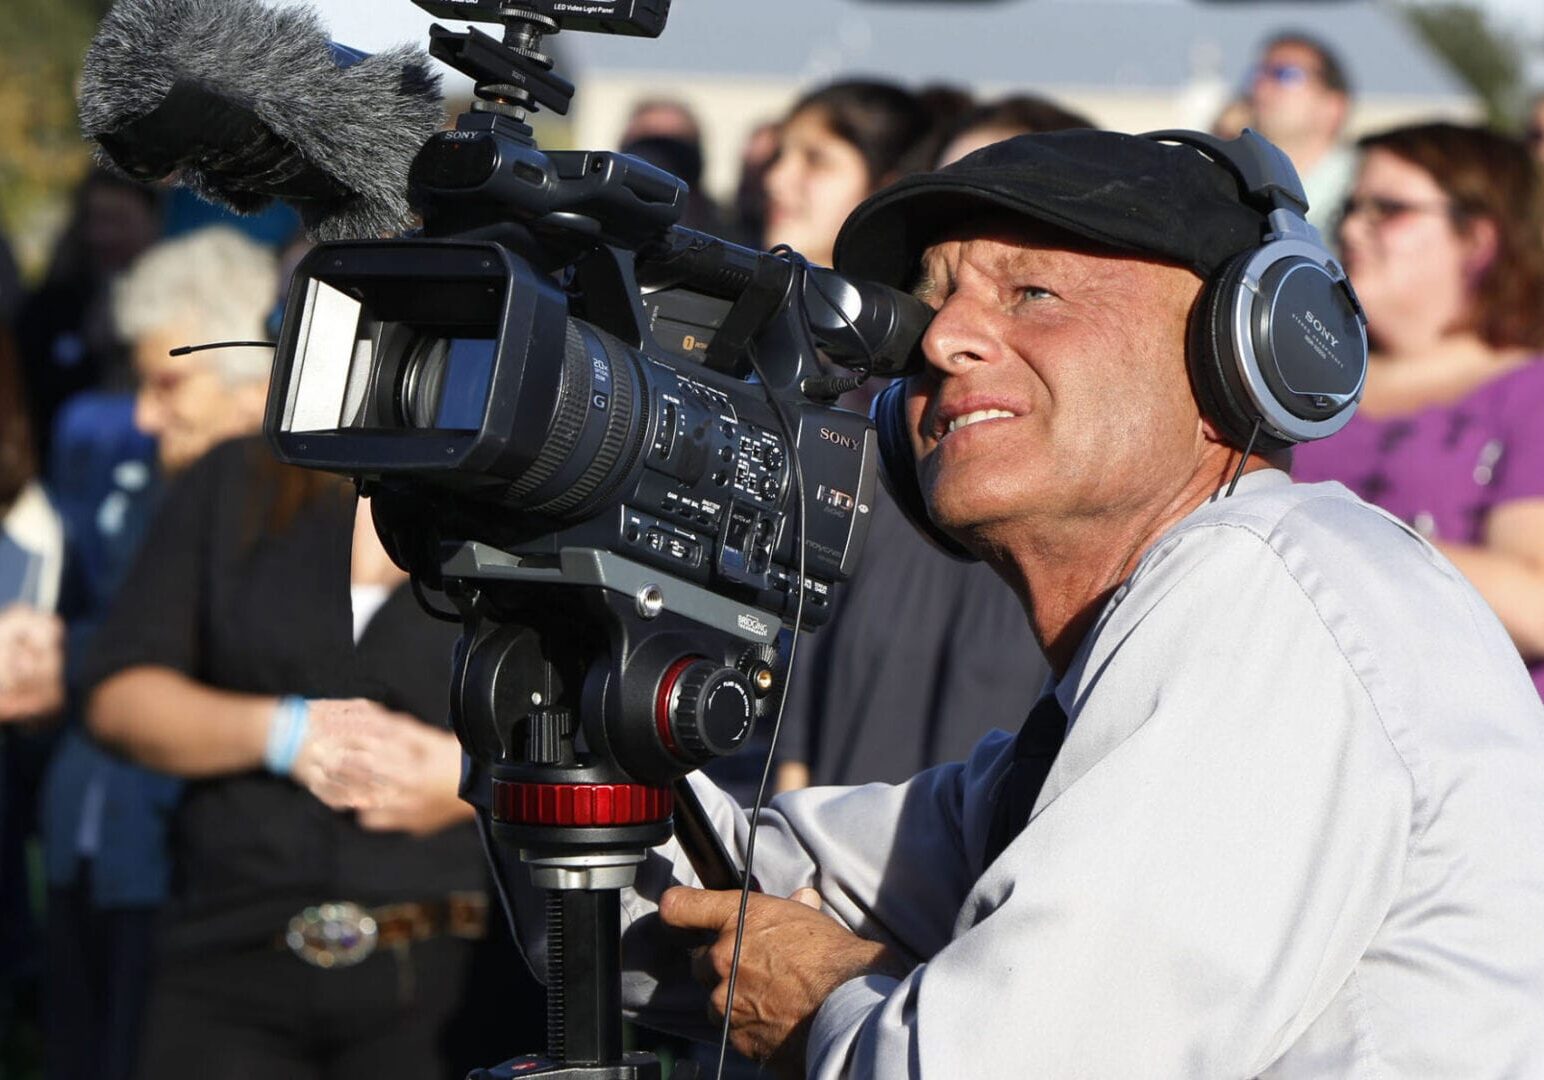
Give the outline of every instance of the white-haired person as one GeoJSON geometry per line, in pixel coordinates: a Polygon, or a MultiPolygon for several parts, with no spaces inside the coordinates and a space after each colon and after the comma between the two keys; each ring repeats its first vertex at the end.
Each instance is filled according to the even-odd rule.
{"type": "Polygon", "coordinates": [[[257,431],[261,424],[272,360],[272,349],[243,347],[217,348],[179,355],[170,354],[179,345],[264,340],[266,319],[278,296],[278,263],[271,251],[228,226],[214,226],[163,242],[143,255],[113,292],[113,317],[120,334],[131,343],[138,384],[134,414],[135,426],[156,440],[158,461],[168,473],[182,470],[221,440],[257,431]]]}
{"type": "Polygon", "coordinates": [[[445,1073],[441,1029],[456,1014],[485,903],[483,862],[466,807],[456,799],[460,746],[444,727],[453,629],[420,612],[350,488],[339,480],[278,465],[253,432],[260,423],[272,350],[222,347],[171,357],[177,344],[258,339],[279,286],[277,264],[229,230],[210,230],[148,252],[120,284],[113,306],[121,328],[132,339],[140,383],[132,415],[154,440],[167,488],[87,652],[79,677],[90,732],[119,756],[178,780],[161,870],[171,883],[157,930],[139,1045],[129,1056],[142,1076],[425,1076],[445,1073]],[[347,745],[371,765],[344,775],[335,768],[347,745]]]}
{"type": "MultiPolygon", "coordinates": [[[[280,285],[275,253],[228,226],[200,229],[150,246],[125,269],[109,295],[113,330],[135,361],[137,392],[91,391],[75,396],[59,412],[52,444],[49,478],[69,536],[69,556],[62,608],[68,620],[69,669],[77,668],[152,518],[162,484],[218,441],[259,427],[272,352],[261,349],[212,350],[174,358],[168,350],[186,342],[260,339],[280,285]]],[[[45,1059],[50,1076],[126,1078],[131,1074],[152,958],[153,927],[168,890],[167,826],[181,789],[177,779],[143,769],[101,749],[82,729],[78,695],[72,695],[69,719],[49,766],[42,801],[42,827],[49,894],[47,968],[44,990],[45,1059]]]]}

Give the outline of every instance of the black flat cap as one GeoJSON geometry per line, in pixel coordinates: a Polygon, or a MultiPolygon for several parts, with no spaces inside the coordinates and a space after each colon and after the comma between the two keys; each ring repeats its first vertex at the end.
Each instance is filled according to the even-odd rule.
{"type": "Polygon", "coordinates": [[[847,219],[836,242],[834,264],[842,273],[902,288],[912,286],[922,251],[945,231],[987,214],[1007,213],[1055,226],[1108,247],[1186,266],[1206,277],[1236,253],[1259,244],[1265,231],[1265,215],[1241,202],[1240,183],[1226,167],[1215,163],[1193,147],[1107,131],[1076,129],[1020,136],[985,147],[940,170],[909,176],[867,198],[847,219]]]}

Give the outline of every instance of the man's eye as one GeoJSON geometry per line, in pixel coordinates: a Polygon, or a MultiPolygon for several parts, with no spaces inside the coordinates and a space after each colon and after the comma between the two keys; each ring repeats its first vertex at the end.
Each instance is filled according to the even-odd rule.
{"type": "Polygon", "coordinates": [[[1021,298],[1029,300],[1037,300],[1055,298],[1056,294],[1052,290],[1036,285],[1020,286],[1019,293],[1021,298]]]}

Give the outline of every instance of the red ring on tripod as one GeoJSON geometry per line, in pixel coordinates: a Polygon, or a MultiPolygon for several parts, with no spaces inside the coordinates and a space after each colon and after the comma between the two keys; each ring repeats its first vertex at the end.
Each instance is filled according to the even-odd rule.
{"type": "Polygon", "coordinates": [[[649,824],[669,819],[673,809],[673,794],[670,789],[631,784],[542,784],[495,780],[492,789],[492,809],[495,822],[518,825],[597,827],[649,824]]]}
{"type": "Polygon", "coordinates": [[[656,729],[662,743],[671,754],[679,757],[680,753],[670,723],[670,700],[680,677],[687,668],[704,657],[693,655],[687,655],[677,660],[666,670],[659,683],[656,695],[656,729]]]}

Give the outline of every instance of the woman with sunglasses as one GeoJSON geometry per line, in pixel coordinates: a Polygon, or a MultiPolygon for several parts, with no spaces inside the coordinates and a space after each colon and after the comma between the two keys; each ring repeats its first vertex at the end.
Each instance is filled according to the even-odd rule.
{"type": "Polygon", "coordinates": [[[1544,365],[1537,362],[1544,349],[1544,200],[1538,169],[1521,142],[1480,128],[1434,123],[1395,129],[1361,139],[1361,166],[1340,218],[1338,237],[1346,269],[1367,313],[1372,352],[1364,398],[1357,414],[1339,435],[1297,448],[1293,471],[1300,481],[1338,480],[1408,523],[1441,550],[1484,596],[1506,627],[1544,694],[1544,365]]]}

